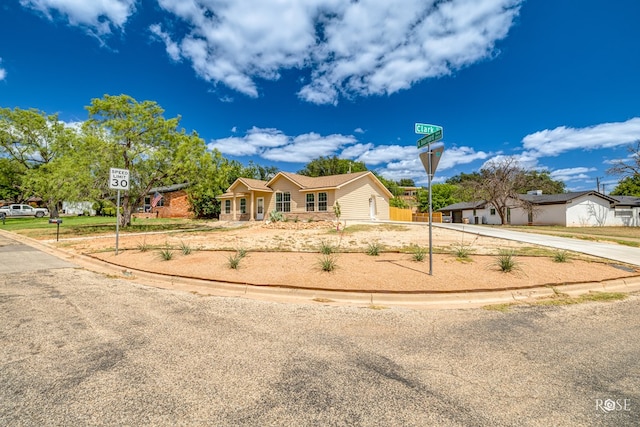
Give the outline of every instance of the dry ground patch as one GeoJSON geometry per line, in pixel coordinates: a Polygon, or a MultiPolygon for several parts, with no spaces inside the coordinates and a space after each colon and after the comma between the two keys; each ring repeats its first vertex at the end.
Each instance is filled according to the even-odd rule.
{"type": "Polygon", "coordinates": [[[287,222],[270,224],[254,223],[241,226],[219,223],[221,227],[210,231],[120,235],[120,254],[115,256],[112,236],[95,236],[89,239],[68,239],[57,244],[68,250],[89,254],[104,261],[129,269],[236,283],[344,290],[402,292],[449,291],[515,288],[573,283],[596,282],[640,274],[637,270],[622,269],[605,261],[573,254],[566,263],[553,262],[554,250],[516,242],[467,234],[453,230],[433,227],[433,275],[429,275],[428,255],[423,262],[414,261],[412,255],[416,247],[428,249],[428,229],[424,225],[368,224],[350,224],[338,233],[332,223],[287,222]],[[517,268],[512,273],[502,273],[496,264],[498,251],[507,249],[516,253],[517,268]],[[322,245],[334,247],[337,253],[333,255],[337,268],[330,272],[322,271],[320,249],[322,245]],[[248,253],[240,261],[237,269],[230,268],[229,260],[239,249],[248,253]],[[454,249],[461,246],[471,251],[470,260],[462,261],[454,255],[454,249]],[[384,249],[380,256],[370,256],[365,253],[372,243],[384,249]],[[171,260],[166,260],[160,254],[161,250],[172,252],[171,260]],[[187,247],[191,253],[186,255],[182,252],[187,247]]]}

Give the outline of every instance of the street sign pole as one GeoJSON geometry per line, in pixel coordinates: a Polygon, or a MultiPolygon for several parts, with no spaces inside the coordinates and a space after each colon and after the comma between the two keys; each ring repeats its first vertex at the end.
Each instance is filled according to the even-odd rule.
{"type": "Polygon", "coordinates": [[[428,193],[429,213],[429,275],[432,276],[433,274],[433,269],[432,232],[432,177],[433,174],[431,156],[431,147],[429,147],[428,174],[428,183],[429,189],[428,193]]]}
{"type": "Polygon", "coordinates": [[[117,193],[117,200],[116,221],[116,231],[115,250],[115,255],[118,255],[119,232],[120,214],[120,191],[118,188],[117,193]]]}
{"type": "Polygon", "coordinates": [[[116,221],[116,232],[115,251],[115,255],[118,255],[119,239],[120,208],[120,200],[121,190],[129,190],[129,184],[130,172],[128,169],[124,169],[110,168],[110,172],[109,189],[117,189],[117,198],[116,221]]]}

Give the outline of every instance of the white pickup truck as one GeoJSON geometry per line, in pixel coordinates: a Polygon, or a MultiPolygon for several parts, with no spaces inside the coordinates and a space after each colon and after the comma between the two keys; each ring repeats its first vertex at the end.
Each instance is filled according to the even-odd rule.
{"type": "Polygon", "coordinates": [[[41,218],[49,214],[48,209],[44,208],[35,208],[31,206],[23,204],[12,204],[0,208],[0,216],[3,216],[3,214],[7,217],[34,217],[41,218]]]}

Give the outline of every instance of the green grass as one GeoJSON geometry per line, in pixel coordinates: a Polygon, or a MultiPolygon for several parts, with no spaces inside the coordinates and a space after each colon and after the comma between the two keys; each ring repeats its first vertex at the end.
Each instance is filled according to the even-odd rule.
{"type": "MultiPolygon", "coordinates": [[[[60,226],[60,237],[80,237],[114,232],[116,225],[116,217],[86,216],[70,216],[61,218],[63,222],[60,226]]],[[[134,219],[129,227],[120,227],[120,233],[134,233],[158,231],[193,231],[222,230],[206,226],[204,221],[191,219],[163,218],[153,218],[151,219],[134,219]]],[[[31,237],[44,237],[55,236],[57,225],[48,223],[48,218],[17,218],[7,219],[4,226],[0,223],[2,229],[31,237]]]]}
{"type": "Polygon", "coordinates": [[[140,252],[146,252],[150,250],[151,249],[151,245],[147,244],[146,241],[142,241],[144,242],[138,243],[137,248],[140,252]]]}
{"type": "Polygon", "coordinates": [[[554,295],[534,302],[517,302],[486,305],[481,308],[491,311],[508,312],[512,308],[518,306],[559,306],[570,305],[593,302],[610,302],[623,300],[627,298],[627,294],[618,292],[604,292],[590,291],[589,293],[573,297],[560,292],[553,287],[554,295]]]}

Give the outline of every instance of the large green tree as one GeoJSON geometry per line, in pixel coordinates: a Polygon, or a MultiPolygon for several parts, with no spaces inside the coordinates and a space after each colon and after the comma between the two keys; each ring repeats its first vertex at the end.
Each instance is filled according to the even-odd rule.
{"type": "Polygon", "coordinates": [[[244,168],[238,161],[231,161],[223,157],[216,148],[211,152],[207,152],[201,168],[188,190],[188,195],[192,211],[197,218],[213,218],[219,216],[221,210],[220,201],[215,198],[221,194],[241,175],[244,168]]]}
{"type": "Polygon", "coordinates": [[[640,174],[635,174],[637,175],[628,176],[619,181],[618,185],[615,188],[610,194],[612,195],[631,196],[640,197],[640,174]]]}
{"type": "Polygon", "coordinates": [[[359,162],[346,159],[341,159],[334,155],[331,157],[325,157],[321,156],[306,164],[304,168],[298,172],[299,174],[314,177],[344,174],[351,172],[359,172],[368,170],[366,166],[363,162],[359,162]]]}
{"type": "Polygon", "coordinates": [[[33,196],[42,198],[50,210],[52,216],[57,215],[57,208],[61,201],[73,194],[77,184],[71,180],[62,178],[69,177],[67,156],[71,153],[77,140],[77,132],[59,120],[57,115],[49,115],[35,109],[30,110],[2,108],[0,112],[0,153],[4,160],[3,169],[19,175],[10,179],[10,183],[4,183],[12,188],[14,198],[33,196]]]}
{"type": "Polygon", "coordinates": [[[115,196],[116,190],[108,189],[109,168],[129,169],[130,173],[130,187],[122,196],[123,213],[120,224],[127,227],[131,222],[131,215],[136,208],[143,204],[145,195],[155,186],[167,185],[194,180],[208,161],[204,141],[195,133],[188,134],[185,130],[179,127],[180,117],[164,118],[164,111],[156,102],[150,101],[139,102],[127,95],[106,95],[102,98],[93,99],[88,107],[89,118],[84,125],[85,136],[83,140],[84,145],[81,154],[92,158],[90,173],[95,183],[94,188],[106,195],[115,196]]]}
{"type": "MultiPolygon", "coordinates": [[[[432,184],[432,206],[434,211],[449,205],[464,201],[459,198],[459,186],[454,184],[444,183],[439,183],[435,184],[432,184]]],[[[428,199],[428,189],[420,189],[417,196],[418,202],[418,208],[420,212],[428,212],[429,208],[428,199]]]]}

